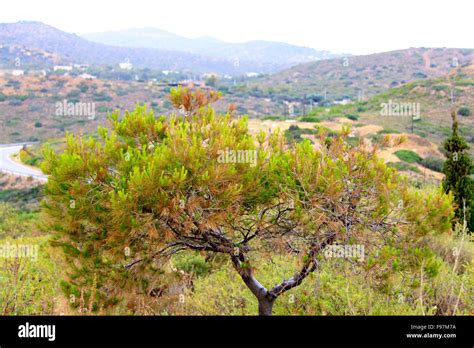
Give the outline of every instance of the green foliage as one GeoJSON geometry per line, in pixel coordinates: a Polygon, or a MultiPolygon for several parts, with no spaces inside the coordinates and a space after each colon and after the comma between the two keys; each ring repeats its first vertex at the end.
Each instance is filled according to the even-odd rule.
{"type": "Polygon", "coordinates": [[[288,119],[284,116],[265,116],[261,118],[261,120],[265,120],[280,121],[288,119]]]}
{"type": "Polygon", "coordinates": [[[420,173],[420,171],[417,167],[404,162],[388,162],[387,165],[388,166],[392,168],[394,168],[400,171],[411,171],[416,173],[420,173]]]}
{"type": "MultiPolygon", "coordinates": [[[[8,236],[12,237],[16,237],[22,235],[26,233],[25,224],[19,223],[19,219],[18,212],[10,206],[5,203],[0,203],[0,239],[4,238],[8,236]]],[[[5,191],[0,191],[1,194],[5,191]]]]}
{"type": "Polygon", "coordinates": [[[422,159],[418,154],[413,151],[409,150],[399,150],[394,153],[399,159],[408,163],[420,163],[422,159]]]}
{"type": "Polygon", "coordinates": [[[39,166],[40,162],[41,162],[42,158],[41,154],[37,153],[35,148],[33,151],[27,150],[21,150],[20,153],[20,158],[22,162],[28,165],[33,166],[39,166]]]}
{"type": "Polygon", "coordinates": [[[216,75],[212,75],[208,77],[206,81],[206,85],[212,87],[216,87],[217,83],[218,80],[216,75]]]}
{"type": "Polygon", "coordinates": [[[100,102],[107,102],[112,101],[113,98],[111,97],[104,91],[105,92],[94,92],[92,98],[93,96],[93,101],[100,102]]]}
{"type": "Polygon", "coordinates": [[[80,92],[83,93],[87,93],[88,89],[89,91],[89,86],[88,86],[85,84],[81,84],[79,87],[80,92]]]}
{"type": "Polygon", "coordinates": [[[53,256],[54,254],[48,244],[48,238],[43,237],[15,238],[0,239],[0,246],[12,245],[31,248],[33,252],[37,248],[36,258],[34,252],[30,253],[32,257],[0,257],[0,315],[50,315],[56,313],[57,299],[59,295],[59,291],[56,280],[59,273],[59,265],[53,256]]]}
{"type": "Polygon", "coordinates": [[[318,123],[322,121],[323,119],[321,117],[315,116],[304,116],[299,118],[299,121],[304,122],[311,122],[318,123]]]}
{"type": "Polygon", "coordinates": [[[421,160],[420,164],[425,167],[434,171],[442,173],[443,171],[444,162],[445,161],[440,158],[436,157],[426,157],[421,160]]]}
{"type": "Polygon", "coordinates": [[[40,187],[32,187],[27,189],[4,189],[0,190],[0,203],[9,203],[9,208],[7,209],[12,209],[12,207],[19,209],[27,213],[37,210],[37,206],[39,201],[42,197],[42,193],[40,187]]]}
{"type": "Polygon", "coordinates": [[[97,111],[102,113],[106,113],[110,111],[111,111],[108,107],[104,106],[99,106],[97,109],[97,111]]]}
{"type": "Polygon", "coordinates": [[[71,99],[75,99],[79,98],[81,94],[81,90],[74,90],[70,92],[66,95],[66,98],[71,99]]]}
{"type": "MultiPolygon", "coordinates": [[[[473,248],[460,242],[451,236],[442,236],[424,238],[416,248],[407,252],[403,245],[383,249],[377,254],[368,255],[363,262],[350,264],[342,259],[324,260],[318,273],[310,275],[306,281],[298,287],[284,294],[280,300],[275,303],[274,311],[276,315],[449,315],[455,313],[461,315],[469,315],[474,309],[469,292],[461,289],[468,289],[474,281],[473,248]],[[453,268],[456,260],[452,250],[459,250],[462,257],[457,261],[462,267],[453,272],[453,268]],[[421,273],[423,268],[423,302],[420,297],[421,273]],[[373,267],[381,267],[377,276],[373,271],[373,267]]],[[[228,264],[219,270],[194,281],[194,290],[188,290],[186,294],[186,314],[199,315],[253,315],[257,307],[256,300],[228,264]]],[[[255,272],[264,285],[273,284],[291,276],[299,261],[297,257],[271,255],[271,262],[265,263],[255,272]]]]}
{"type": "Polygon", "coordinates": [[[285,132],[285,137],[288,142],[299,142],[303,141],[303,139],[302,135],[305,134],[314,134],[318,132],[315,130],[304,128],[300,128],[299,126],[295,125],[291,125],[285,132]]]}
{"type": "Polygon", "coordinates": [[[196,254],[197,255],[187,254],[177,254],[173,260],[173,262],[178,270],[181,270],[188,273],[192,273],[198,276],[204,276],[208,274],[211,268],[211,264],[207,262],[203,256],[196,254]]]}
{"type": "Polygon", "coordinates": [[[399,134],[400,132],[398,130],[390,128],[385,128],[377,132],[377,134],[399,134]]]}
{"type": "Polygon", "coordinates": [[[458,115],[463,116],[470,116],[471,114],[471,112],[469,108],[465,106],[460,108],[459,107],[458,114],[458,115]]]}
{"type": "Polygon", "coordinates": [[[359,120],[359,115],[355,114],[349,114],[345,116],[348,118],[348,119],[356,121],[359,120]]]}

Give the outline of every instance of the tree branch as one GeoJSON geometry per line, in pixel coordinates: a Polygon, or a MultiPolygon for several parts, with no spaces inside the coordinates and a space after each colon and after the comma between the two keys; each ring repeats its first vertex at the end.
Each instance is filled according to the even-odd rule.
{"type": "Polygon", "coordinates": [[[332,244],[335,239],[335,233],[331,233],[322,243],[318,244],[310,250],[306,256],[306,259],[303,266],[301,270],[296,273],[293,277],[286,280],[278,284],[268,291],[268,295],[275,299],[283,293],[301,284],[304,279],[311,273],[315,271],[318,267],[316,256],[328,245],[332,244]]]}

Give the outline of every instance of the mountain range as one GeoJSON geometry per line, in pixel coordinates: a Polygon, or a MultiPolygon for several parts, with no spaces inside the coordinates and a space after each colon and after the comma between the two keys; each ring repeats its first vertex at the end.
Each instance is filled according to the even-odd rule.
{"type": "Polygon", "coordinates": [[[40,22],[21,21],[21,22],[0,24],[0,46],[12,45],[44,51],[58,56],[65,62],[94,65],[114,65],[124,62],[131,62],[134,67],[165,70],[190,71],[194,73],[212,73],[238,75],[249,73],[272,73],[299,63],[328,58],[335,56],[325,51],[318,51],[308,48],[281,43],[261,41],[254,41],[243,44],[231,44],[207,37],[195,39],[189,39],[155,29],[137,29],[124,32],[113,32],[87,35],[83,37],[62,31],[58,29],[40,22]]]}
{"type": "Polygon", "coordinates": [[[211,58],[224,59],[230,59],[237,64],[241,62],[252,62],[255,66],[255,71],[264,72],[273,72],[302,63],[324,59],[336,58],[342,56],[325,51],[318,51],[314,49],[280,42],[258,41],[253,41],[241,43],[229,43],[210,37],[187,38],[165,31],[150,27],[118,31],[114,31],[86,34],[82,36],[88,40],[104,44],[122,47],[149,48],[170,51],[177,51],[191,53],[211,58]]]}

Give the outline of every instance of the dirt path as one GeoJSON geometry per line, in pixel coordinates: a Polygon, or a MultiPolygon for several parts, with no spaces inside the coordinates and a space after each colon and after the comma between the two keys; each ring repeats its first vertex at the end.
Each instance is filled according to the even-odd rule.
{"type": "Polygon", "coordinates": [[[430,49],[424,53],[423,54],[422,56],[424,61],[424,68],[428,70],[433,70],[432,66],[431,68],[431,63],[430,54],[432,53],[432,49],[430,49]]]}

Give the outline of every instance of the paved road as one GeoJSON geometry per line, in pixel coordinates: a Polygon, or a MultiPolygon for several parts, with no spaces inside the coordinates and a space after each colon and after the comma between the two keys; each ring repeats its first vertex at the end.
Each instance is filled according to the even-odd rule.
{"type": "Polygon", "coordinates": [[[47,176],[45,175],[38,169],[33,168],[14,161],[10,157],[11,155],[16,154],[22,149],[24,144],[17,144],[11,145],[0,145],[0,172],[2,172],[20,176],[29,177],[33,177],[38,180],[43,181],[47,181],[47,176]]]}

